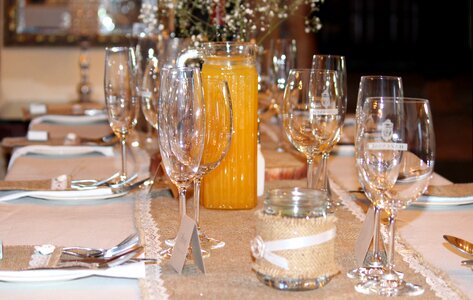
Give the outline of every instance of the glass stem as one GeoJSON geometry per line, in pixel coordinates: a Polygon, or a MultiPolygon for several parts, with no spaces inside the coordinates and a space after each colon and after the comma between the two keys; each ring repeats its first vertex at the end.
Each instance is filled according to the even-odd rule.
{"type": "Polygon", "coordinates": [[[121,155],[121,172],[120,177],[121,181],[122,181],[126,180],[127,176],[126,169],[126,137],[123,137],[121,140],[121,155]]]}
{"type": "Polygon", "coordinates": [[[389,229],[388,250],[387,257],[387,274],[395,274],[394,271],[394,262],[395,240],[395,221],[396,215],[397,213],[395,209],[391,209],[389,213],[388,219],[389,229]]]}
{"type": "Polygon", "coordinates": [[[374,208],[374,227],[373,248],[373,253],[372,257],[373,261],[372,262],[376,265],[381,265],[382,261],[381,255],[380,255],[379,251],[380,251],[379,247],[380,235],[380,209],[379,207],[375,205],[374,208]]]}
{"type": "Polygon", "coordinates": [[[314,188],[318,190],[325,191],[327,192],[328,196],[330,196],[330,192],[328,186],[328,170],[327,163],[329,155],[329,153],[322,153],[320,162],[317,171],[315,181],[316,179],[316,183],[314,184],[314,188]]]}
{"type": "Polygon", "coordinates": [[[185,214],[186,216],[186,193],[187,189],[184,187],[178,187],[179,197],[179,211],[180,215],[179,220],[179,224],[181,224],[183,218],[185,214]]]}
{"type": "Polygon", "coordinates": [[[200,223],[199,225],[200,215],[200,192],[201,180],[200,176],[199,176],[194,179],[194,218],[198,229],[200,229],[200,223]]]}
{"type": "Polygon", "coordinates": [[[313,174],[314,168],[313,159],[311,158],[307,158],[307,186],[309,189],[313,189],[314,187],[313,174]]]}

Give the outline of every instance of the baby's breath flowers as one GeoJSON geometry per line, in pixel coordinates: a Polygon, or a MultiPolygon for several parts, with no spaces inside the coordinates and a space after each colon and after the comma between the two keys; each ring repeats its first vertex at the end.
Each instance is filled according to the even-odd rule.
{"type": "Polygon", "coordinates": [[[200,0],[161,0],[158,4],[158,20],[174,16],[174,22],[177,35],[183,37],[193,37],[193,39],[214,41],[223,40],[240,40],[247,41],[251,39],[261,42],[288,17],[295,14],[302,6],[306,6],[307,15],[305,15],[305,33],[316,32],[322,27],[321,22],[317,15],[324,0],[200,0]]]}

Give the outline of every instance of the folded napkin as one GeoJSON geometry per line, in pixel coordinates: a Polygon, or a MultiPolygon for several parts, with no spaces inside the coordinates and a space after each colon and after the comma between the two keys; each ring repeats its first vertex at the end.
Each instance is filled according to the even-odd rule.
{"type": "MultiPolygon", "coordinates": [[[[87,112],[92,110],[99,111],[103,111],[104,107],[103,103],[89,102],[91,103],[63,103],[45,104],[46,108],[46,112],[49,114],[60,115],[83,115],[89,113],[87,112]]],[[[28,120],[38,114],[31,113],[30,109],[25,107],[21,110],[23,110],[24,119],[28,120]]]]}
{"type": "Polygon", "coordinates": [[[426,192],[419,199],[416,203],[419,204],[447,205],[457,205],[468,204],[473,203],[473,183],[461,183],[457,184],[453,184],[436,186],[435,185],[429,186],[426,192]]]}
{"type": "Polygon", "coordinates": [[[56,247],[49,245],[43,245],[42,247],[27,245],[15,246],[4,246],[4,256],[0,263],[0,281],[20,281],[24,282],[33,281],[37,282],[40,281],[66,280],[86,277],[94,275],[112,277],[135,278],[141,278],[145,277],[145,267],[144,262],[130,263],[110,268],[98,269],[73,268],[69,269],[61,269],[64,263],[60,261],[62,251],[62,247],[56,247]],[[43,251],[43,249],[50,250],[52,251],[43,251]]]}

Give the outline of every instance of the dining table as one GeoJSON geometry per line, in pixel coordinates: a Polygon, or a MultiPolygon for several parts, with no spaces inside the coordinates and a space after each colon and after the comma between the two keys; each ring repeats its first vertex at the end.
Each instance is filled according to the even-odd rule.
{"type": "MultiPolygon", "coordinates": [[[[191,259],[187,260],[180,275],[170,264],[170,260],[161,254],[167,247],[164,241],[175,235],[179,226],[178,203],[169,186],[141,187],[119,195],[90,197],[70,196],[66,198],[34,195],[6,201],[1,200],[8,191],[0,191],[0,238],[3,248],[3,257],[0,261],[0,299],[237,299],[366,299],[364,295],[357,293],[354,288],[356,281],[347,278],[346,273],[357,266],[354,250],[369,204],[365,197],[351,192],[360,189],[356,170],[353,145],[335,146],[329,161],[330,187],[342,204],[335,209],[337,232],[335,243],[335,256],[339,271],[325,286],[309,291],[282,291],[268,286],[258,280],[252,267],[254,262],[250,250],[250,242],[256,235],[256,213],[262,209],[267,192],[273,188],[306,186],[305,160],[294,148],[286,147],[284,152],[277,151],[276,143],[267,135],[261,134],[261,145],[265,166],[264,193],[260,196],[256,207],[248,210],[220,210],[201,208],[200,227],[209,235],[225,242],[224,248],[211,250],[209,256],[204,258],[205,274],[191,259]],[[76,246],[107,248],[116,244],[132,233],[138,233],[144,250],[142,256],[151,260],[142,260],[93,273],[74,270],[17,270],[15,263],[21,253],[42,245],[53,245],[57,247],[76,246]]],[[[448,197],[442,202],[418,201],[399,213],[396,243],[396,270],[403,272],[406,279],[426,287],[419,299],[473,299],[473,269],[461,265],[460,261],[469,258],[449,245],[443,238],[444,233],[473,241],[473,201],[459,203],[448,197]]],[[[54,178],[61,174],[72,174],[73,178],[105,177],[118,170],[120,165],[119,147],[108,146],[114,154],[107,155],[99,151],[58,154],[34,151],[17,157],[7,170],[4,183],[54,178]]],[[[152,177],[149,166],[151,154],[142,148],[129,146],[129,168],[140,178],[152,177]]],[[[436,173],[430,185],[449,186],[453,183],[436,173]]],[[[188,194],[188,215],[193,216],[192,194],[188,194]]],[[[382,225],[382,238],[387,239],[387,229],[382,225]]]]}

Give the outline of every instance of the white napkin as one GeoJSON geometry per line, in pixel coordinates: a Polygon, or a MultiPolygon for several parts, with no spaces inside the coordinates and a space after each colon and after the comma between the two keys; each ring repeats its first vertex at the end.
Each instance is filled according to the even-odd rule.
{"type": "Polygon", "coordinates": [[[76,116],[64,115],[45,115],[33,119],[30,123],[29,128],[36,124],[45,123],[68,124],[70,125],[79,124],[85,125],[86,124],[103,123],[108,121],[107,115],[95,115],[91,116],[87,115],[76,116]]]}
{"type": "Polygon", "coordinates": [[[145,266],[144,262],[138,262],[136,263],[130,263],[110,268],[100,269],[62,269],[40,270],[10,271],[0,271],[0,281],[15,282],[38,282],[57,281],[61,281],[87,277],[92,276],[117,277],[118,278],[145,278],[145,266]]]}

